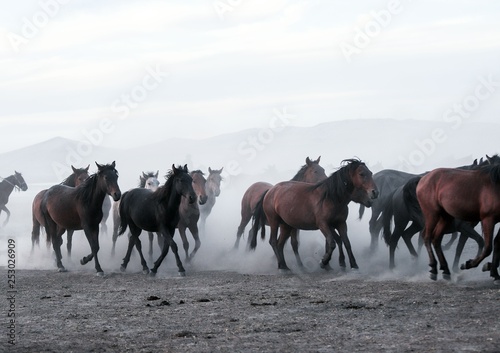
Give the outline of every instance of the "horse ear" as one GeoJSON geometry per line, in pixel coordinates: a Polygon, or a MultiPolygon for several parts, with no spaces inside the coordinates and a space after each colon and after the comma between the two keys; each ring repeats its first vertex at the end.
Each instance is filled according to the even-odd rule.
{"type": "Polygon", "coordinates": [[[96,162],[95,163],[98,168],[98,170],[100,170],[104,167],[103,166],[96,162]]]}
{"type": "Polygon", "coordinates": [[[111,164],[112,167],[115,168],[116,164],[114,160],[111,164]]]}
{"type": "Polygon", "coordinates": [[[90,163],[85,169],[85,171],[89,172],[88,171],[90,166],[90,163]]]}
{"type": "Polygon", "coordinates": [[[154,175],[156,179],[157,177],[158,179],[159,171],[159,170],[156,171],[158,172],[154,175]]]}
{"type": "Polygon", "coordinates": [[[76,173],[77,172],[75,167],[72,165],[71,166],[71,167],[74,173],[76,173]]]}
{"type": "Polygon", "coordinates": [[[145,179],[147,179],[148,175],[146,173],[142,172],[142,177],[145,179]]]}
{"type": "Polygon", "coordinates": [[[186,163],[184,166],[185,167],[183,167],[185,172],[188,173],[188,168],[186,163]]]}
{"type": "Polygon", "coordinates": [[[492,158],[490,156],[486,155],[486,159],[487,158],[489,163],[492,164],[492,158]]]}
{"type": "Polygon", "coordinates": [[[222,167],[218,172],[218,173],[222,173],[224,167],[222,167]]]}
{"type": "Polygon", "coordinates": [[[476,166],[478,165],[477,157],[475,160],[474,158],[473,164],[471,165],[476,166]]]}
{"type": "Polygon", "coordinates": [[[319,164],[321,157],[320,155],[315,162],[319,164]]]}
{"type": "Polygon", "coordinates": [[[209,167],[208,166],[208,170],[210,174],[212,173],[212,169],[209,167]]]}
{"type": "Polygon", "coordinates": [[[306,163],[309,167],[312,163],[312,162],[308,156],[306,159],[306,163]]]}

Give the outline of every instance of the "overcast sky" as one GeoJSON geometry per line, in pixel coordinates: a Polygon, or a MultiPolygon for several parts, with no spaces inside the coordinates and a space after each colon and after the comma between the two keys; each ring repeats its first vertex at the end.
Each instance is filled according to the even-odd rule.
{"type": "Polygon", "coordinates": [[[0,153],[58,136],[79,140],[102,134],[99,144],[116,147],[136,145],[176,137],[202,138],[254,127],[260,128],[283,123],[299,126],[310,126],[323,122],[348,119],[401,119],[497,121],[500,109],[500,2],[464,0],[444,1],[374,1],[198,0],[142,1],[25,0],[0,2],[0,153]]]}

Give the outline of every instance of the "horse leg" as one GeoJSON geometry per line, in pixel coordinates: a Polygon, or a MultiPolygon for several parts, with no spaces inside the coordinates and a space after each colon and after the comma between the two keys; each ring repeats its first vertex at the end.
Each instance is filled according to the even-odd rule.
{"type": "Polygon", "coordinates": [[[135,246],[139,254],[142,267],[143,267],[143,271],[141,271],[145,274],[147,274],[149,273],[149,269],[148,267],[145,259],[142,252],[142,245],[138,234],[137,236],[133,237],[135,241],[135,246]]]}
{"type": "Polygon", "coordinates": [[[291,245],[295,255],[296,261],[299,267],[302,268],[304,267],[299,254],[298,250],[299,242],[299,237],[298,239],[299,234],[299,230],[297,229],[292,229],[291,232],[291,237],[290,242],[291,240],[291,245]]]}
{"type": "Polygon", "coordinates": [[[136,224],[129,224],[130,233],[128,238],[128,242],[127,251],[120,267],[120,269],[123,273],[125,271],[130,260],[131,255],[134,245],[136,244],[135,239],[138,238],[139,234],[141,233],[141,229],[136,226],[134,225],[136,224]]]}
{"type": "Polygon", "coordinates": [[[165,231],[160,232],[164,237],[164,245],[160,257],[155,261],[154,266],[151,270],[151,274],[153,277],[156,273],[159,266],[160,266],[168,251],[169,247],[171,247],[175,257],[179,273],[181,276],[185,276],[185,270],[178,254],[178,248],[171,234],[174,234],[175,230],[175,226],[165,231]]]}
{"type": "Polygon", "coordinates": [[[238,249],[241,238],[244,233],[245,228],[250,221],[251,219],[251,212],[250,207],[243,207],[242,205],[241,216],[241,220],[237,230],[236,240],[234,245],[234,249],[238,249]]]}
{"type": "Polygon", "coordinates": [[[383,228],[379,226],[378,218],[382,219],[380,210],[373,208],[372,209],[372,213],[371,217],[369,221],[369,231],[371,236],[370,249],[370,253],[374,253],[378,248],[378,242],[380,231],[383,228]]]}
{"type": "Polygon", "coordinates": [[[7,217],[3,224],[3,227],[5,227],[9,221],[11,213],[10,212],[6,206],[7,205],[3,205],[0,209],[1,210],[5,211],[7,215],[7,217]]]}
{"type": "Polygon", "coordinates": [[[114,256],[115,254],[115,249],[116,243],[118,236],[118,228],[119,224],[115,224],[115,222],[113,226],[112,243],[111,256],[114,256]]]}
{"type": "Polygon", "coordinates": [[[186,232],[186,227],[183,225],[178,225],[178,228],[180,236],[182,240],[183,246],[185,253],[186,262],[188,262],[190,261],[189,254],[189,243],[187,239],[186,232]]]}
{"type": "Polygon", "coordinates": [[[484,246],[484,240],[475,230],[471,225],[471,224],[466,222],[460,221],[458,225],[457,229],[460,229],[461,234],[460,235],[455,254],[454,262],[452,268],[454,272],[458,272],[459,268],[459,263],[460,257],[462,253],[466,242],[468,238],[470,238],[476,241],[478,245],[478,250],[476,256],[479,256],[484,246]]]}
{"type": "Polygon", "coordinates": [[[482,226],[484,238],[485,245],[480,255],[473,259],[468,260],[460,267],[462,270],[477,267],[485,258],[491,254],[492,250],[492,242],[494,226],[494,219],[490,218],[486,218],[482,220],[482,226]]]}
{"type": "Polygon", "coordinates": [[[98,238],[99,230],[99,226],[97,223],[96,227],[91,227],[93,228],[88,227],[84,228],[84,231],[91,248],[91,254],[85,257],[80,261],[82,265],[84,265],[93,259],[94,259],[95,266],[96,272],[98,276],[103,276],[104,274],[102,269],[98,260],[99,242],[98,238]]]}
{"type": "Polygon", "coordinates": [[[456,240],[458,235],[458,232],[453,232],[450,239],[446,244],[442,246],[443,251],[446,251],[450,249],[452,245],[456,240]]]}
{"type": "Polygon", "coordinates": [[[284,255],[284,246],[291,234],[292,228],[287,225],[283,223],[281,223],[279,228],[280,230],[280,234],[277,240],[277,244],[276,245],[277,251],[282,260],[285,264],[285,268],[280,268],[280,270],[285,271],[289,271],[289,270],[285,262],[284,255]]]}
{"type": "Polygon", "coordinates": [[[498,268],[500,265],[500,229],[494,239],[494,247],[493,252],[492,261],[490,264],[489,262],[484,265],[482,270],[485,272],[486,271],[490,271],[490,276],[494,278],[494,283],[499,285],[500,281],[500,276],[498,272],[498,268]]]}
{"type": "Polygon", "coordinates": [[[192,259],[199,249],[201,245],[201,242],[199,238],[199,233],[197,223],[193,222],[192,224],[188,226],[188,228],[190,231],[195,241],[195,246],[193,250],[189,256],[190,259],[192,259]]]}
{"type": "Polygon", "coordinates": [[[71,258],[72,243],[72,239],[74,231],[72,230],[67,230],[67,248],[68,258],[71,258]]]}
{"type": "MultiPolygon", "coordinates": [[[[152,262],[153,258],[153,249],[154,233],[152,232],[148,232],[149,246],[148,255],[151,262],[152,262]]],[[[162,246],[159,247],[162,248],[162,246]]],[[[158,240],[159,242],[159,237],[158,240]]]]}
{"type": "Polygon", "coordinates": [[[350,264],[352,269],[357,269],[359,268],[357,264],[351,248],[350,240],[349,240],[347,232],[347,224],[344,222],[337,227],[340,237],[340,238],[346,249],[347,254],[349,258],[350,264]]]}
{"type": "Polygon", "coordinates": [[[283,254],[283,252],[280,252],[278,248],[278,234],[279,222],[273,219],[272,221],[269,221],[271,230],[270,233],[270,237],[269,242],[276,256],[278,263],[278,269],[280,270],[289,271],[289,269],[287,265],[286,264],[283,254]]]}
{"type": "Polygon", "coordinates": [[[395,226],[393,231],[390,237],[388,246],[389,246],[389,266],[391,270],[395,268],[395,251],[400,238],[401,238],[402,232],[404,232],[404,228],[398,223],[395,223],[395,226]]]}
{"type": "Polygon", "coordinates": [[[331,269],[329,263],[331,259],[333,251],[335,248],[335,243],[339,244],[339,252],[343,255],[339,255],[339,261],[341,268],[345,268],[345,258],[342,249],[341,241],[338,235],[335,230],[331,229],[327,226],[323,226],[325,227],[320,227],[320,231],[322,232],[325,237],[325,253],[320,263],[320,267],[327,270],[331,269]],[[343,260],[340,260],[341,256],[343,260]]]}

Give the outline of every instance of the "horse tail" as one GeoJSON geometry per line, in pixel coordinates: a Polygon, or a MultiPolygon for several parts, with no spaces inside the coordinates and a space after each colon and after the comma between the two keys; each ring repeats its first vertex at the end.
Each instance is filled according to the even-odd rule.
{"type": "Polygon", "coordinates": [[[360,204],[359,211],[359,219],[361,220],[364,214],[365,210],[365,206],[360,204]]]}
{"type": "Polygon", "coordinates": [[[424,226],[424,220],[422,211],[417,197],[416,190],[418,184],[422,176],[418,176],[411,179],[404,185],[403,190],[403,197],[407,210],[410,215],[410,219],[417,221],[420,225],[424,226]]]}
{"type": "Polygon", "coordinates": [[[118,231],[118,235],[122,235],[126,230],[128,225],[126,212],[125,211],[126,202],[123,202],[127,192],[125,192],[122,196],[122,197],[119,203],[119,222],[120,222],[118,231]]]}
{"type": "Polygon", "coordinates": [[[265,214],[263,208],[263,200],[268,191],[267,189],[261,197],[257,204],[255,208],[252,216],[253,220],[252,222],[252,226],[249,237],[248,242],[250,250],[255,250],[257,243],[257,235],[259,227],[261,228],[261,239],[265,239],[265,229],[266,219],[265,214]]]}
{"type": "Polygon", "coordinates": [[[390,245],[391,235],[392,237],[391,226],[391,220],[393,216],[394,212],[394,209],[392,199],[393,194],[391,194],[387,201],[383,211],[382,213],[383,229],[383,236],[384,240],[387,245],[390,245]]]}
{"type": "MultiPolygon", "coordinates": [[[[48,230],[48,228],[55,225],[50,216],[48,212],[46,199],[45,194],[42,198],[40,205],[40,209],[44,222],[46,230],[46,241],[47,245],[53,244],[52,243],[52,235],[56,233],[56,231],[53,232],[48,230]]],[[[35,220],[35,216],[33,216],[34,221],[35,220]]]]}

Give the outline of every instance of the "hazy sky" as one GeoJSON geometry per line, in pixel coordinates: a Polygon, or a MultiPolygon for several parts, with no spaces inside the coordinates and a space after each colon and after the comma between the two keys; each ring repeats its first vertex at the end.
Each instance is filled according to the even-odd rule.
{"type": "Polygon", "coordinates": [[[403,119],[497,121],[500,108],[500,2],[463,0],[445,1],[374,1],[198,0],[142,1],[25,0],[0,2],[0,153],[57,136],[79,140],[94,139],[104,146],[130,146],[172,137],[200,138],[254,127],[258,128],[283,124],[307,126],[333,120],[386,118],[403,119]]]}

